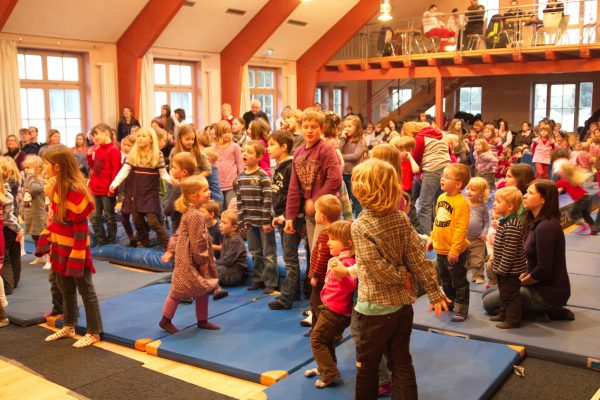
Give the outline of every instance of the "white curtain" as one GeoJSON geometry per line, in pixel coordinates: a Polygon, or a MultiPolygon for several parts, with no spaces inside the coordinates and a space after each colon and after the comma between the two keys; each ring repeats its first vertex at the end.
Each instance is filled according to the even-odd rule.
{"type": "Polygon", "coordinates": [[[115,67],[113,63],[99,63],[98,65],[100,73],[100,87],[101,99],[102,121],[112,127],[116,127],[118,122],[117,113],[117,99],[115,87],[115,67]]]}
{"type": "Polygon", "coordinates": [[[17,51],[17,47],[14,41],[0,40],[0,137],[2,150],[5,148],[6,137],[10,134],[18,134],[18,130],[21,126],[20,87],[18,68],[17,51]]]}
{"type": "Polygon", "coordinates": [[[152,120],[155,116],[154,103],[154,88],[153,65],[153,56],[151,53],[147,53],[142,59],[141,74],[141,90],[140,103],[138,108],[139,110],[139,121],[142,126],[149,126],[152,120]]]}
{"type": "Polygon", "coordinates": [[[250,110],[250,94],[248,65],[247,64],[243,66],[242,79],[242,84],[240,101],[240,105],[239,116],[243,115],[246,111],[250,110]]]}
{"type": "Polygon", "coordinates": [[[287,100],[285,105],[289,105],[292,109],[296,109],[297,99],[297,82],[296,75],[286,75],[285,79],[286,85],[286,94],[287,92],[286,100],[287,100]]]}

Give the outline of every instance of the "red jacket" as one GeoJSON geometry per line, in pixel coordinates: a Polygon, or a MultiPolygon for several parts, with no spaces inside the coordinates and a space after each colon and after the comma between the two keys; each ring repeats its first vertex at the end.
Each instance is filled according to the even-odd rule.
{"type": "Polygon", "coordinates": [[[105,196],[109,195],[109,187],[121,168],[121,152],[112,142],[110,143],[103,144],[96,148],[92,154],[88,154],[87,157],[88,163],[92,171],[92,176],[89,182],[89,188],[93,195],[101,196],[105,196]]]}

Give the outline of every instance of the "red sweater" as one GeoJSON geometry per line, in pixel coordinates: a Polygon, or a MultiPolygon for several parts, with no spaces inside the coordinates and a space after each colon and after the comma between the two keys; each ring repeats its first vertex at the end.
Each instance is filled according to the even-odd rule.
{"type": "Polygon", "coordinates": [[[575,186],[561,178],[556,182],[556,186],[563,189],[572,199],[573,201],[577,201],[589,193],[580,185],[575,186]]]}
{"type": "Polygon", "coordinates": [[[401,161],[402,183],[402,187],[404,191],[406,191],[410,192],[412,189],[413,175],[411,163],[409,158],[405,159],[407,160],[401,161]]]}
{"type": "Polygon", "coordinates": [[[89,182],[89,188],[93,195],[100,196],[105,196],[109,195],[109,187],[121,168],[121,152],[112,142],[98,146],[93,153],[87,155],[88,164],[92,171],[92,176],[89,182]]]}
{"type": "Polygon", "coordinates": [[[311,255],[310,266],[308,276],[310,278],[317,278],[321,284],[323,283],[327,271],[327,267],[329,259],[332,258],[327,244],[328,240],[328,233],[326,227],[319,234],[317,243],[314,246],[311,255]]]}

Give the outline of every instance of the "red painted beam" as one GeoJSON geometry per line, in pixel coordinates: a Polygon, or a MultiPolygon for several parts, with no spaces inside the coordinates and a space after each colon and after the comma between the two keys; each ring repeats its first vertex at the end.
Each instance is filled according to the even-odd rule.
{"type": "MultiPolygon", "coordinates": [[[[359,0],[357,4],[347,13],[301,56],[296,63],[297,85],[297,106],[301,108],[310,107],[313,103],[319,69],[336,54],[338,50],[344,46],[379,10],[380,0],[359,0]]],[[[364,73],[372,70],[360,71],[364,73]]]]}
{"type": "MultiPolygon", "coordinates": [[[[148,2],[117,42],[117,61],[119,96],[119,107],[130,106],[138,108],[141,90],[141,60],[183,5],[186,0],[172,0],[168,1],[158,0],[149,0],[148,2]]],[[[145,125],[151,121],[141,121],[145,125]]]]}
{"type": "Polygon", "coordinates": [[[4,26],[11,14],[18,1],[19,0],[0,0],[0,31],[2,30],[4,26]]]}
{"type": "Polygon", "coordinates": [[[441,129],[445,128],[444,127],[443,103],[444,97],[444,78],[440,76],[436,78],[435,93],[435,102],[436,118],[436,122],[441,129]]]}
{"type": "Polygon", "coordinates": [[[221,52],[220,56],[221,78],[221,96],[222,102],[231,104],[234,116],[240,114],[243,110],[239,110],[242,87],[242,75],[244,66],[268,39],[296,8],[300,4],[300,0],[269,0],[254,17],[221,52]]]}

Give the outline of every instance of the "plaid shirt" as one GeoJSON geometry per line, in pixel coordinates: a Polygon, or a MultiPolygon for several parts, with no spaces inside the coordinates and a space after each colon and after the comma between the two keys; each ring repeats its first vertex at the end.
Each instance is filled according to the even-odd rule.
{"type": "Polygon", "coordinates": [[[359,278],[358,291],[358,300],[385,306],[400,306],[414,303],[417,297],[416,292],[417,287],[409,276],[417,278],[425,289],[431,303],[436,303],[442,300],[445,296],[438,284],[437,272],[433,264],[426,257],[423,245],[407,216],[401,212],[394,212],[384,215],[378,215],[369,210],[365,210],[360,215],[357,221],[353,223],[351,232],[355,250],[359,278]]]}

